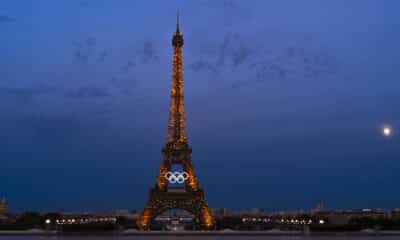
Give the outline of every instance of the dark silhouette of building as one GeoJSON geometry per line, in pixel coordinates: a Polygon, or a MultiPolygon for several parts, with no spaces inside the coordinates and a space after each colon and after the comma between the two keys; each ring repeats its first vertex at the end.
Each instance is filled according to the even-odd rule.
{"type": "Polygon", "coordinates": [[[1,200],[0,205],[0,222],[7,222],[9,217],[8,215],[8,211],[5,197],[4,196],[1,200]]]}
{"type": "Polygon", "coordinates": [[[172,39],[172,43],[174,51],[173,62],[173,75],[170,98],[169,122],[168,123],[167,144],[162,148],[163,159],[156,182],[155,187],[150,190],[148,202],[139,218],[137,222],[139,228],[144,230],[149,229],[154,218],[158,215],[170,209],[183,209],[193,214],[194,218],[203,229],[209,229],[213,227],[214,221],[204,197],[203,190],[199,187],[192,163],[191,156],[192,150],[188,143],[185,120],[184,99],[184,89],[182,59],[182,47],[184,43],[183,36],[179,29],[179,15],[177,21],[177,28],[172,39]],[[183,170],[171,172],[173,166],[179,165],[183,170]]]}

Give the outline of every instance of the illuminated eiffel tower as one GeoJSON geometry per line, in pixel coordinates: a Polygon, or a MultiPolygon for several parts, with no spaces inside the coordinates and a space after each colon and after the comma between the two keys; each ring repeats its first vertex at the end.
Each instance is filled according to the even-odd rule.
{"type": "Polygon", "coordinates": [[[177,18],[177,28],[172,39],[172,43],[174,51],[173,62],[173,70],[170,100],[170,105],[168,126],[167,141],[166,145],[162,149],[163,158],[155,186],[149,191],[149,199],[137,222],[139,228],[145,230],[149,229],[152,221],[155,217],[164,212],[171,209],[183,209],[191,213],[203,229],[210,229],[214,226],[214,221],[204,197],[204,192],[199,186],[197,181],[192,163],[191,156],[192,150],[188,143],[186,131],[184,103],[184,88],[182,58],[182,47],[184,43],[183,36],[179,29],[179,15],[177,18]],[[182,167],[183,172],[171,172],[172,165],[178,165],[182,167]],[[169,187],[169,184],[173,184],[175,180],[183,184],[177,187],[169,187]]]}

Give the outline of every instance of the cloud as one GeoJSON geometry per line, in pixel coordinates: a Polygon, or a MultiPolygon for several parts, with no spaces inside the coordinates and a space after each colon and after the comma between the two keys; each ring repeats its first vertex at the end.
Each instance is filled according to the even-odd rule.
{"type": "Polygon", "coordinates": [[[131,62],[137,65],[142,64],[148,64],[158,60],[159,58],[158,50],[156,47],[156,43],[152,40],[148,39],[143,42],[135,43],[132,45],[127,47],[121,48],[121,53],[125,58],[129,58],[131,62]]]}
{"type": "Polygon", "coordinates": [[[28,87],[1,87],[0,90],[0,96],[6,96],[11,97],[18,101],[26,103],[31,102],[34,98],[34,97],[42,95],[49,94],[56,92],[58,89],[46,85],[40,84],[28,87]]]}
{"type": "Polygon", "coordinates": [[[237,50],[233,52],[233,57],[232,55],[233,61],[233,63],[235,67],[236,67],[245,62],[251,54],[251,52],[249,48],[241,44],[240,44],[237,50]]]}
{"type": "Polygon", "coordinates": [[[224,1],[223,3],[225,8],[233,8],[237,7],[235,2],[232,0],[224,0],[224,1]]]}
{"type": "Polygon", "coordinates": [[[1,88],[0,90],[0,94],[4,96],[10,96],[18,99],[24,102],[28,102],[32,100],[34,93],[35,92],[31,89],[23,88],[11,88],[7,87],[5,88],[1,88]]]}
{"type": "Polygon", "coordinates": [[[0,15],[0,23],[7,23],[14,22],[15,20],[14,18],[7,16],[2,15],[1,17],[0,15]]]}
{"type": "Polygon", "coordinates": [[[100,52],[98,58],[98,62],[104,62],[106,57],[107,57],[108,53],[107,55],[107,52],[104,50],[100,52]]]}
{"type": "Polygon", "coordinates": [[[86,40],[85,42],[87,46],[91,47],[96,45],[96,38],[91,36],[89,36],[86,40]]]}
{"type": "Polygon", "coordinates": [[[218,14],[218,18],[222,12],[223,16],[223,19],[218,19],[218,21],[223,23],[226,26],[233,26],[238,20],[242,21],[251,19],[253,15],[253,11],[249,4],[240,4],[245,1],[224,0],[222,1],[199,1],[199,4],[204,7],[204,11],[208,11],[213,12],[214,9],[218,14]]]}
{"type": "Polygon", "coordinates": [[[123,73],[127,73],[133,68],[137,65],[131,61],[129,61],[123,66],[122,66],[121,70],[123,73]]]}
{"type": "Polygon", "coordinates": [[[40,165],[43,158],[52,158],[53,153],[70,152],[74,147],[78,148],[81,142],[86,144],[90,141],[88,136],[93,132],[93,128],[92,120],[95,118],[83,118],[80,114],[63,112],[29,111],[22,114],[14,114],[6,119],[1,119],[1,123],[8,127],[2,134],[8,137],[0,140],[0,144],[7,144],[7,150],[16,153],[15,160],[18,160],[18,156],[27,154],[27,158],[20,161],[25,161],[28,166],[36,166],[40,165]],[[21,151],[21,145],[23,142],[23,151],[21,151]],[[28,161],[35,159],[35,163],[28,161]],[[65,152],[65,146],[69,146],[65,152]],[[46,155],[38,154],[40,152],[46,155]]]}
{"type": "Polygon", "coordinates": [[[222,43],[219,48],[218,52],[217,61],[217,66],[219,66],[219,67],[225,64],[226,59],[228,54],[229,48],[228,50],[230,43],[231,45],[232,38],[232,34],[233,33],[229,32],[225,34],[224,39],[222,43]]]}
{"type": "Polygon", "coordinates": [[[103,88],[95,86],[85,86],[75,89],[71,89],[66,91],[65,96],[74,98],[78,99],[97,98],[103,98],[111,96],[110,92],[105,88],[103,88]]]}
{"type": "Polygon", "coordinates": [[[80,6],[84,7],[88,7],[90,5],[88,1],[81,1],[80,4],[80,6]]]}
{"type": "Polygon", "coordinates": [[[236,69],[240,65],[244,63],[251,56],[253,51],[250,46],[246,44],[246,42],[241,35],[236,33],[229,32],[225,34],[224,39],[222,43],[219,48],[217,60],[217,66],[230,66],[236,69]]]}
{"type": "Polygon", "coordinates": [[[210,55],[202,55],[198,57],[199,59],[195,60],[189,65],[189,69],[191,69],[197,72],[204,71],[211,73],[215,76],[215,75],[228,69],[230,70],[228,71],[235,70],[245,63],[251,58],[254,51],[248,46],[240,35],[231,32],[227,32],[224,36],[222,43],[214,45],[214,56],[210,55]]]}
{"type": "Polygon", "coordinates": [[[196,61],[188,65],[188,69],[191,69],[195,71],[195,72],[206,71],[210,72],[214,74],[216,74],[217,71],[215,66],[212,64],[208,62],[201,60],[196,60],[196,61]]]}
{"type": "Polygon", "coordinates": [[[75,137],[72,136],[79,136],[81,128],[80,123],[76,117],[54,116],[48,116],[41,114],[36,114],[27,117],[26,122],[30,124],[33,129],[34,129],[36,134],[36,138],[48,143],[50,143],[55,140],[60,141],[65,141],[68,137],[72,142],[75,137]]]}
{"type": "Polygon", "coordinates": [[[141,62],[145,64],[150,62],[153,60],[158,60],[158,56],[157,51],[152,41],[147,40],[144,44],[142,49],[138,51],[139,56],[141,60],[141,62]]]}
{"type": "Polygon", "coordinates": [[[214,77],[218,74],[228,74],[232,72],[247,74],[246,79],[237,79],[234,77],[227,78],[226,83],[233,88],[236,88],[251,84],[268,80],[275,80],[314,79],[325,80],[340,73],[341,72],[340,61],[327,49],[313,45],[309,42],[305,42],[295,45],[286,44],[282,40],[278,47],[271,47],[268,45],[257,45],[257,43],[249,44],[242,34],[231,32],[226,32],[220,43],[212,43],[210,48],[214,49],[213,54],[200,54],[195,56],[196,59],[189,65],[189,69],[199,72],[213,73],[214,77]]]}
{"type": "Polygon", "coordinates": [[[253,71],[255,74],[257,82],[258,81],[262,81],[267,79],[270,80],[278,79],[281,80],[285,79],[289,73],[289,69],[285,69],[285,66],[283,66],[273,61],[269,60],[263,60],[252,63],[248,66],[249,70],[253,71]]]}
{"type": "Polygon", "coordinates": [[[248,69],[255,72],[257,81],[272,80],[286,80],[290,78],[321,79],[326,79],[326,77],[340,73],[340,65],[338,60],[323,49],[315,49],[303,47],[289,47],[285,49],[280,49],[272,56],[268,53],[261,53],[248,64],[248,69]]]}
{"type": "Polygon", "coordinates": [[[15,103],[17,102],[26,104],[27,103],[31,103],[35,98],[40,97],[45,95],[47,96],[51,95],[78,99],[97,99],[104,98],[112,96],[109,90],[105,87],[95,86],[89,85],[80,87],[73,89],[64,88],[42,84],[37,84],[37,85],[22,87],[4,87],[0,88],[0,96],[12,98],[11,102],[15,103]]]}
{"type": "Polygon", "coordinates": [[[79,49],[75,51],[74,56],[77,61],[83,63],[87,63],[88,57],[87,53],[83,52],[83,51],[79,49]]]}
{"type": "Polygon", "coordinates": [[[119,94],[126,95],[132,95],[133,92],[138,85],[138,80],[136,80],[133,76],[129,76],[125,75],[126,76],[114,76],[109,80],[110,86],[112,86],[119,94]]]}
{"type": "Polygon", "coordinates": [[[90,36],[85,39],[86,40],[80,41],[74,41],[72,44],[74,48],[74,52],[73,54],[74,58],[77,62],[86,64],[87,63],[92,59],[97,59],[98,62],[102,62],[104,61],[106,56],[107,56],[107,52],[105,50],[99,51],[95,48],[97,44],[97,40],[94,36],[90,36]]]}

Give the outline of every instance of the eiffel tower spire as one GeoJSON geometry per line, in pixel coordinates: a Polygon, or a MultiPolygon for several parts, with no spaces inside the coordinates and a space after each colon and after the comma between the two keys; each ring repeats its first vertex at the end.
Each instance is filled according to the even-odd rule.
{"type": "Polygon", "coordinates": [[[168,126],[167,141],[168,143],[177,142],[187,142],[186,123],[185,117],[184,102],[184,83],[183,76],[182,53],[182,47],[184,42],[183,37],[179,30],[179,13],[177,16],[177,27],[176,31],[173,36],[172,40],[172,44],[174,48],[173,57],[172,78],[170,98],[170,102],[169,117],[168,126]]]}
{"type": "Polygon", "coordinates": [[[177,26],[176,31],[178,34],[179,32],[179,10],[177,13],[177,21],[176,26],[177,24],[176,28],[177,26]]]}

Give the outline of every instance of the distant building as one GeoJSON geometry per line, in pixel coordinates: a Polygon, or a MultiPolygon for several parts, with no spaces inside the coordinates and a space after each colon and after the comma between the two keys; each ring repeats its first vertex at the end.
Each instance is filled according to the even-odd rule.
{"type": "Polygon", "coordinates": [[[234,215],[243,216],[261,216],[266,215],[266,213],[263,209],[257,208],[252,208],[250,209],[243,209],[238,211],[234,213],[234,215]]]}
{"type": "Polygon", "coordinates": [[[138,213],[134,210],[122,209],[118,209],[120,210],[115,210],[110,214],[109,215],[116,217],[123,217],[127,219],[135,219],[135,220],[139,218],[139,213],[138,213]]]}
{"type": "Polygon", "coordinates": [[[212,215],[216,218],[221,218],[229,216],[233,215],[232,214],[232,212],[227,208],[213,208],[211,209],[210,209],[212,213],[212,215]]]}
{"type": "Polygon", "coordinates": [[[319,203],[315,206],[317,207],[312,208],[310,211],[311,214],[315,214],[320,212],[324,212],[325,210],[323,203],[319,203]]]}
{"type": "Polygon", "coordinates": [[[391,214],[391,219],[396,220],[400,220],[400,208],[396,208],[392,210],[390,214],[391,214]]]}
{"type": "Polygon", "coordinates": [[[349,223],[351,219],[369,218],[372,219],[381,219],[388,218],[388,216],[385,210],[383,209],[372,209],[366,208],[364,209],[351,209],[339,210],[323,211],[315,212],[311,215],[319,219],[326,219],[330,224],[337,225],[345,225],[349,223]]]}
{"type": "MultiPolygon", "coordinates": [[[[113,216],[108,215],[88,214],[63,214],[60,218],[55,220],[55,224],[60,225],[72,225],[91,224],[116,224],[117,220],[117,218],[113,216]]],[[[51,224],[51,222],[46,220],[46,223],[51,224]]]]}
{"type": "Polygon", "coordinates": [[[381,208],[373,209],[365,208],[363,209],[354,209],[345,211],[345,212],[353,217],[363,217],[375,219],[379,219],[386,218],[387,216],[387,214],[384,209],[379,209],[381,208]]]}
{"type": "Polygon", "coordinates": [[[4,222],[8,221],[8,211],[5,197],[3,197],[0,203],[0,222],[4,222]]]}

